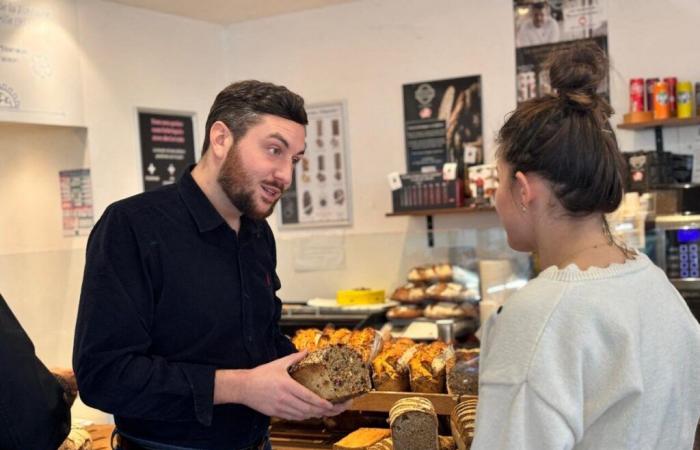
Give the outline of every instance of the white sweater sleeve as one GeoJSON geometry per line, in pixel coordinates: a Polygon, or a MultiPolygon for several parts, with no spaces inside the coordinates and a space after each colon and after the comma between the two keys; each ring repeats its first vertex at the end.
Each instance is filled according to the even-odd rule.
{"type": "Polygon", "coordinates": [[[485,384],[480,386],[477,425],[478,432],[471,447],[472,450],[504,450],[508,449],[529,450],[561,450],[573,448],[575,440],[571,429],[558,411],[542,399],[525,381],[518,384],[485,384]]]}

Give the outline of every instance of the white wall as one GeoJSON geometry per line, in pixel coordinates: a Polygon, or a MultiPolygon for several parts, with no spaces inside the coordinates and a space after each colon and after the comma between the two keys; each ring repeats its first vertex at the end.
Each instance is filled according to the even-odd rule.
{"type": "MultiPolygon", "coordinates": [[[[333,295],[334,289],[361,284],[388,288],[399,280],[404,269],[401,258],[408,243],[425,242],[425,219],[401,217],[386,218],[384,214],[392,209],[386,173],[405,170],[403,124],[402,85],[406,83],[481,74],[486,160],[491,161],[495,150],[493,139],[506,114],[515,107],[515,58],[512,2],[475,0],[366,0],[338,6],[237,24],[228,28],[227,45],[230,79],[256,78],[284,84],[302,95],[310,103],[341,99],[347,102],[352,179],[353,226],[343,231],[348,241],[364,244],[374,240],[373,235],[387,236],[380,248],[384,258],[370,258],[355,251],[356,246],[346,245],[348,270],[296,273],[290,260],[282,259],[279,269],[284,298],[302,298],[312,295],[333,295]]],[[[700,80],[700,61],[697,56],[697,25],[700,21],[700,3],[696,0],[674,0],[647,2],[632,0],[609,0],[609,46],[613,69],[611,75],[612,104],[619,113],[612,120],[617,123],[628,106],[628,78],[675,75],[681,79],[700,80]]],[[[482,229],[499,225],[495,214],[435,216],[435,225],[437,229],[477,228],[482,229]]],[[[699,148],[698,127],[664,130],[667,149],[685,148],[691,144],[699,148]]],[[[653,131],[637,132],[619,131],[618,136],[623,150],[654,149],[653,131]]],[[[321,230],[303,231],[276,230],[281,258],[291,258],[286,252],[293,252],[300,237],[325,232],[321,230]]],[[[279,219],[274,215],[269,222],[276,228],[279,219]]]]}

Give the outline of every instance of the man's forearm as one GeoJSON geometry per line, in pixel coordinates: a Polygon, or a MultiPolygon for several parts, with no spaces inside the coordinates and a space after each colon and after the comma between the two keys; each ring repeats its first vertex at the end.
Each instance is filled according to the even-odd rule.
{"type": "Polygon", "coordinates": [[[213,404],[217,404],[236,403],[242,404],[246,390],[246,385],[250,371],[243,369],[220,369],[215,372],[213,404]]]}

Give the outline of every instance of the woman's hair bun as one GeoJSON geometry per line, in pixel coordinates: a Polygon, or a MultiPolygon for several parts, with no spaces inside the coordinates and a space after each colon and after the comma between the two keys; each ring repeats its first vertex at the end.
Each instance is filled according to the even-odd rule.
{"type": "Polygon", "coordinates": [[[577,92],[593,95],[608,73],[608,60],[602,49],[594,43],[590,42],[579,43],[556,50],[548,57],[547,65],[550,70],[550,79],[551,87],[557,90],[560,95],[564,95],[568,93],[577,92]]]}

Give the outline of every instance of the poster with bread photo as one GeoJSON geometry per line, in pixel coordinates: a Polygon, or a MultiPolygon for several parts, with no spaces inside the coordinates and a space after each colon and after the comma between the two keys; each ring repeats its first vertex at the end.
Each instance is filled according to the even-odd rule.
{"type": "Polygon", "coordinates": [[[406,153],[406,172],[421,172],[442,171],[443,163],[454,162],[458,164],[458,177],[463,178],[465,165],[482,164],[483,157],[481,86],[481,76],[475,75],[465,77],[413,83],[403,85],[406,153]]]}

